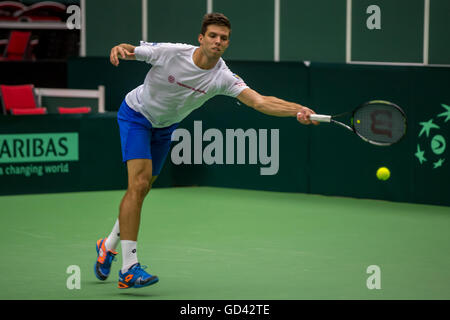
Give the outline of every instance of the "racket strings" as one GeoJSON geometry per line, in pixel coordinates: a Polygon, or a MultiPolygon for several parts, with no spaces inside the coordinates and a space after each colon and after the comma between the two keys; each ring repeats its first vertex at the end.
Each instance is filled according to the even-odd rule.
{"type": "Polygon", "coordinates": [[[403,112],[397,107],[386,104],[369,104],[356,110],[353,116],[353,125],[356,133],[366,140],[376,143],[389,145],[399,141],[404,135],[406,131],[406,118],[403,112]]]}

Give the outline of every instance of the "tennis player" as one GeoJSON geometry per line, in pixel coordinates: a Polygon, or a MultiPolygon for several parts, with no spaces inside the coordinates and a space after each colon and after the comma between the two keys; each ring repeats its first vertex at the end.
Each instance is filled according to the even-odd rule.
{"type": "Polygon", "coordinates": [[[312,123],[308,117],[315,112],[304,106],[274,97],[262,95],[247,86],[243,79],[231,72],[221,57],[230,44],[231,23],[222,13],[211,13],[204,16],[198,40],[199,46],[183,44],[142,42],[136,47],[126,43],[112,47],[109,61],[115,66],[119,66],[119,59],[144,61],[152,66],[146,77],[144,83],[127,94],[119,109],[118,114],[123,160],[127,164],[128,188],[120,204],[119,215],[111,232],[106,238],[99,239],[96,244],[97,258],[94,269],[98,279],[103,280],[107,279],[119,240],[121,244],[123,262],[119,275],[118,288],[143,287],[156,283],[159,277],[147,273],[138,261],[137,252],[137,242],[141,210],[144,199],[149,192],[162,167],[170,148],[172,134],[180,122],[209,99],[217,95],[227,95],[239,99],[242,103],[268,115],[280,117],[295,117],[301,123],[307,125],[312,123]]]}

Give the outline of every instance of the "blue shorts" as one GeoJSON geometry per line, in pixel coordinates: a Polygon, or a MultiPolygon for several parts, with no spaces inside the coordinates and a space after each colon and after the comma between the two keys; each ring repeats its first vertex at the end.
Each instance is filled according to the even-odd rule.
{"type": "Polygon", "coordinates": [[[152,175],[155,176],[159,175],[171,145],[171,137],[174,130],[178,127],[178,123],[172,125],[164,128],[153,128],[150,122],[140,113],[135,111],[128,106],[124,100],[122,103],[117,115],[120,132],[121,143],[123,162],[133,159],[152,159],[152,175]]]}

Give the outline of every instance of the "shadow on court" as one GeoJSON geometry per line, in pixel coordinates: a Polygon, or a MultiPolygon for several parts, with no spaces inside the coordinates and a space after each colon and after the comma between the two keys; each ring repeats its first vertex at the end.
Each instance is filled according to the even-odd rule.
{"type": "Polygon", "coordinates": [[[111,281],[107,282],[96,280],[98,281],[92,280],[94,281],[87,281],[86,284],[89,285],[99,285],[114,286],[114,285],[111,281]]]}
{"type": "Polygon", "coordinates": [[[137,297],[146,298],[158,298],[161,296],[160,295],[154,293],[138,291],[140,292],[134,291],[136,290],[145,290],[145,288],[141,288],[139,289],[124,289],[126,290],[130,290],[130,291],[115,293],[116,294],[111,294],[111,296],[117,296],[115,297],[125,296],[137,298],[137,297]]]}
{"type": "Polygon", "coordinates": [[[134,298],[152,298],[159,299],[162,295],[154,292],[154,285],[147,288],[141,288],[135,289],[137,288],[121,289],[117,288],[117,281],[97,281],[93,280],[91,281],[86,281],[85,284],[87,286],[91,286],[102,290],[100,295],[103,297],[114,298],[120,299],[126,297],[133,299],[134,298]],[[103,290],[107,290],[107,292],[103,291],[103,290]]]}

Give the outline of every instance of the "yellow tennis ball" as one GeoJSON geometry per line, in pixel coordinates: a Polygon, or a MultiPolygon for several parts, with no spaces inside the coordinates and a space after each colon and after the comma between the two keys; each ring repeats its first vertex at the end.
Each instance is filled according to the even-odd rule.
{"type": "Polygon", "coordinates": [[[384,181],[390,178],[390,172],[388,168],[384,167],[380,167],[377,171],[376,175],[379,180],[383,180],[384,181]]]}

